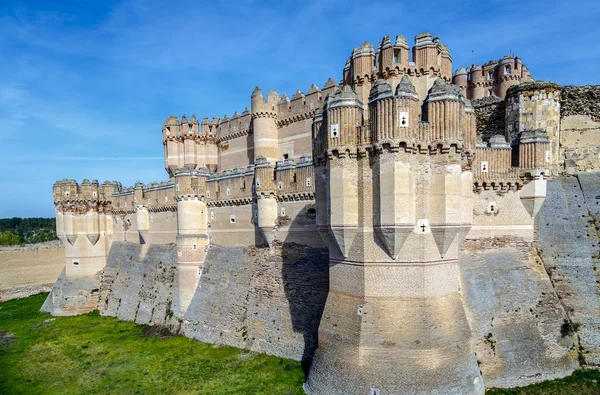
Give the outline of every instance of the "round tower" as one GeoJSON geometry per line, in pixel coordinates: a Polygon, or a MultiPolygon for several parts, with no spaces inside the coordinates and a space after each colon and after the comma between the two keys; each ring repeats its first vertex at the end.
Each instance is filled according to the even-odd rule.
{"type": "Polygon", "coordinates": [[[278,152],[277,141],[278,135],[276,122],[277,118],[277,103],[279,100],[279,95],[274,91],[269,92],[266,101],[260,88],[256,87],[253,92],[251,97],[252,121],[254,149],[254,162],[259,157],[264,157],[269,162],[275,164],[278,157],[278,152]]]}
{"type": "Polygon", "coordinates": [[[179,317],[183,317],[194,295],[203,267],[209,242],[207,223],[207,207],[205,201],[205,194],[197,192],[206,190],[205,185],[208,174],[206,168],[202,168],[198,171],[186,171],[178,172],[176,179],[178,190],[176,197],[177,203],[177,284],[178,306],[179,317]]]}
{"type": "Polygon", "coordinates": [[[466,69],[463,67],[459,68],[461,69],[456,70],[453,76],[452,81],[453,84],[459,86],[463,95],[466,97],[468,97],[467,89],[468,85],[468,75],[466,69]]]}
{"type": "Polygon", "coordinates": [[[485,78],[483,74],[483,69],[478,65],[474,65],[469,68],[470,82],[471,91],[470,96],[466,96],[471,100],[473,100],[481,98],[485,96],[485,78]]]}
{"type": "Polygon", "coordinates": [[[180,147],[181,143],[179,133],[180,125],[178,119],[174,115],[167,118],[163,124],[163,128],[162,132],[164,149],[165,165],[165,169],[168,173],[170,177],[173,177],[175,169],[183,167],[183,157],[180,156],[180,147]]]}

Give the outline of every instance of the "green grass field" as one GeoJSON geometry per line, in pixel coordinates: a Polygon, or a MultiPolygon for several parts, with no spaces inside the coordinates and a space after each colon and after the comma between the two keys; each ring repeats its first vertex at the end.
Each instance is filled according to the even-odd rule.
{"type": "MultiPolygon", "coordinates": [[[[163,331],[95,314],[55,318],[39,311],[46,294],[0,304],[0,395],[23,394],[170,394],[302,394],[303,372],[299,362],[279,358],[228,347],[205,344],[180,336],[170,336],[163,331]]],[[[487,394],[600,394],[600,371],[579,371],[570,377],[511,390],[490,390],[487,394]]]]}

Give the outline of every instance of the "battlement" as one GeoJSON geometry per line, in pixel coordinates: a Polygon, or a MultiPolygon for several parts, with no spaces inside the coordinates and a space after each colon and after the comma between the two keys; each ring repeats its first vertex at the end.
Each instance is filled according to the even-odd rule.
{"type": "Polygon", "coordinates": [[[506,97],[507,90],[512,86],[525,82],[534,81],[526,65],[522,63],[521,59],[511,54],[503,57],[497,61],[491,60],[482,66],[475,64],[468,67],[469,68],[462,67],[456,70],[452,77],[452,82],[460,87],[464,95],[472,100],[490,96],[496,96],[502,99],[506,97]]]}
{"type": "Polygon", "coordinates": [[[343,81],[347,84],[361,84],[366,81],[375,81],[380,78],[400,77],[406,75],[417,77],[428,75],[439,77],[447,82],[451,82],[452,64],[452,57],[447,47],[429,33],[421,33],[415,37],[415,44],[412,50],[412,62],[410,58],[411,50],[404,35],[397,35],[393,44],[389,36],[385,36],[378,44],[377,50],[368,42],[363,43],[359,47],[354,49],[347,62],[343,74],[343,81]]]}

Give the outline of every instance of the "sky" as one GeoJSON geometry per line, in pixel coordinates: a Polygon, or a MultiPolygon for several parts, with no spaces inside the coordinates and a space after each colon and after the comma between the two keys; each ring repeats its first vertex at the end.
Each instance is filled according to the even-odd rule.
{"type": "Polygon", "coordinates": [[[512,53],[521,57],[536,79],[549,80],[565,85],[599,84],[600,44],[600,2],[538,1],[401,1],[361,2],[341,0],[220,1],[86,0],[0,0],[0,217],[54,216],[52,185],[59,178],[117,180],[128,186],[139,180],[145,183],[169,179],[163,167],[162,123],[169,115],[228,116],[249,106],[251,92],[258,84],[264,92],[273,89],[290,96],[299,88],[305,93],[313,82],[321,88],[330,76],[339,81],[347,56],[366,39],[376,46],[383,36],[405,35],[411,47],[418,32],[429,31],[447,45],[453,57],[453,67],[485,62],[512,53]]]}

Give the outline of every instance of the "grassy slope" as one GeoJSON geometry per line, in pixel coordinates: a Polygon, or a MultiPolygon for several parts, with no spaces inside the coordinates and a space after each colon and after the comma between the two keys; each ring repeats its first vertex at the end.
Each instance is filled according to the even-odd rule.
{"type": "Polygon", "coordinates": [[[0,332],[14,334],[16,338],[10,347],[0,345],[0,394],[135,393],[205,393],[209,394],[238,393],[301,394],[304,376],[299,362],[245,351],[230,347],[219,347],[202,343],[180,336],[161,338],[147,335],[149,328],[94,314],[53,319],[50,315],[37,312],[46,296],[40,295],[0,304],[0,332]]]}
{"type": "MultiPolygon", "coordinates": [[[[299,362],[249,352],[231,347],[209,345],[179,336],[164,338],[148,334],[154,332],[146,327],[95,314],[54,318],[38,311],[47,295],[38,295],[29,298],[0,304],[0,394],[48,394],[97,393],[130,394],[165,393],[242,394],[302,394],[303,373],[299,362]],[[6,333],[17,337],[10,341],[6,333]]],[[[579,371],[570,377],[511,390],[490,390],[487,394],[600,394],[600,371],[579,371]]]]}

